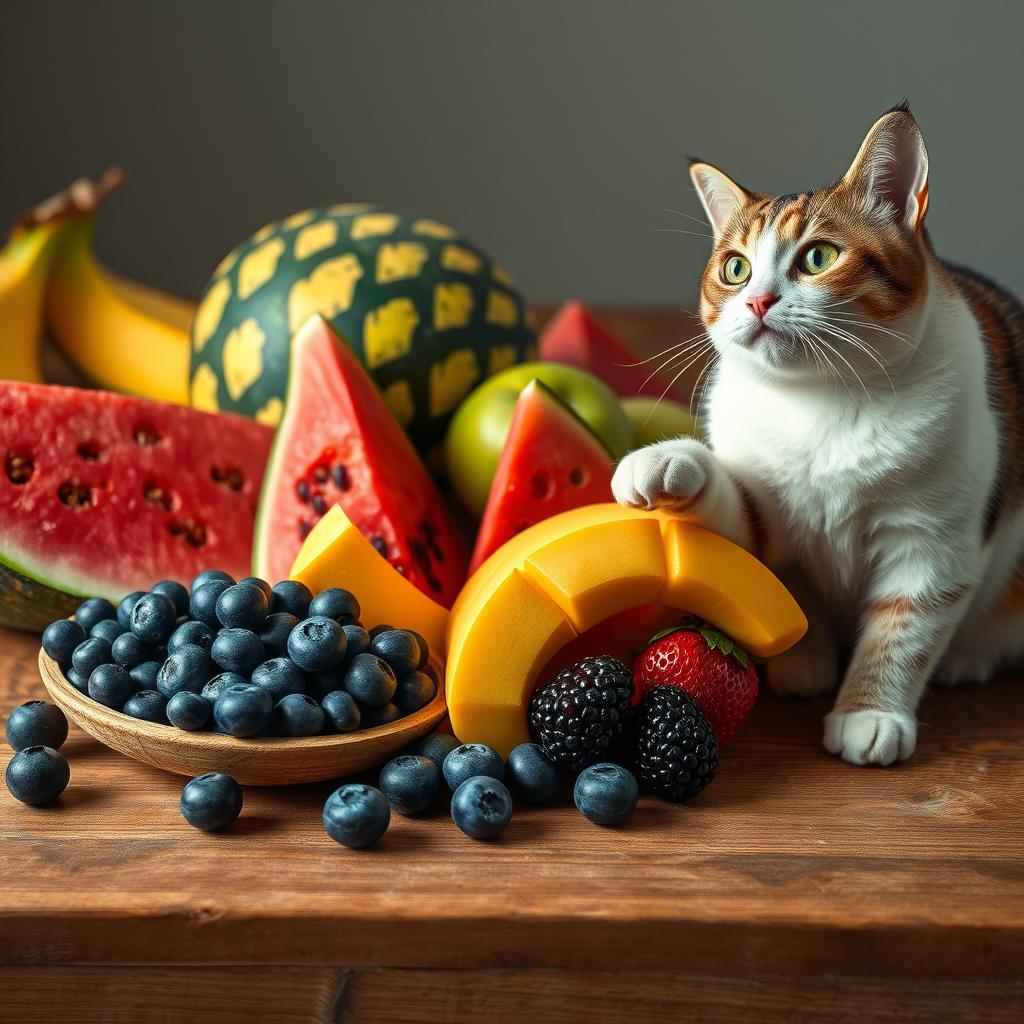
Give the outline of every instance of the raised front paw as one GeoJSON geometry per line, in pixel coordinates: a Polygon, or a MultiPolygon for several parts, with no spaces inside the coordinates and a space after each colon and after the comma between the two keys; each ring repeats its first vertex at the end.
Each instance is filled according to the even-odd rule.
{"type": "Polygon", "coordinates": [[[889,765],[898,760],[905,760],[913,754],[916,744],[916,722],[913,717],[902,713],[877,710],[862,710],[853,712],[834,711],[825,717],[823,744],[829,753],[841,756],[844,760],[857,765],[889,765]]]}
{"type": "Polygon", "coordinates": [[[649,510],[666,507],[688,508],[699,498],[707,484],[712,456],[708,449],[698,441],[679,440],[658,443],[627,454],[620,462],[613,476],[612,489],[616,501],[628,507],[649,510]]]}

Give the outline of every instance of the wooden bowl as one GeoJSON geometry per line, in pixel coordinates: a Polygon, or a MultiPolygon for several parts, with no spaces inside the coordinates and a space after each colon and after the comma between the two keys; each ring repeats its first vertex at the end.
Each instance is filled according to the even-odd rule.
{"type": "Polygon", "coordinates": [[[345,734],[320,735],[316,737],[240,739],[212,732],[190,732],[133,718],[98,703],[76,690],[65,678],[58,665],[41,650],[38,658],[41,677],[52,700],[83,730],[108,747],[153,766],[180,775],[192,777],[211,771],[225,771],[243,785],[261,786],[299,784],[326,780],[359,772],[381,764],[416,739],[430,732],[444,717],[446,710],[443,686],[443,666],[433,657],[430,664],[439,682],[437,695],[429,705],[393,723],[345,734]]]}

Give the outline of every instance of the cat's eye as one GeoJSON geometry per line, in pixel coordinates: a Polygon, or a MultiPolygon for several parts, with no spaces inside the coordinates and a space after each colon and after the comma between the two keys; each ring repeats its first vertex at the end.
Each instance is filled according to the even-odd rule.
{"type": "Polygon", "coordinates": [[[819,242],[808,247],[800,258],[799,265],[802,272],[811,275],[818,275],[829,269],[838,259],[840,252],[835,245],[825,242],[819,242]]]}
{"type": "Polygon", "coordinates": [[[745,257],[734,254],[726,259],[722,267],[722,278],[725,283],[732,285],[739,285],[747,281],[751,273],[751,265],[745,257]]]}

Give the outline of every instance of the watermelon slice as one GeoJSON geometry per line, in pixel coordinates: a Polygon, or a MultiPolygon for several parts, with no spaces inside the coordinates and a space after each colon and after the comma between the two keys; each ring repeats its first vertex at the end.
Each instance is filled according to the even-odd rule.
{"type": "Polygon", "coordinates": [[[672,385],[671,377],[654,371],[658,361],[639,362],[639,357],[596,322],[587,309],[580,302],[570,302],[563,305],[544,330],[539,341],[540,360],[566,364],[588,371],[602,380],[620,397],[631,398],[639,396],[665,397],[684,402],[685,398],[672,385]]]}
{"type": "Polygon", "coordinates": [[[144,589],[163,578],[189,580],[201,570],[218,567],[234,575],[247,574],[257,502],[273,431],[250,420],[98,391],[0,381],[0,585],[0,624],[35,630],[72,611],[84,596],[103,596],[115,602],[131,590],[144,589]]]}
{"type": "Polygon", "coordinates": [[[518,399],[478,533],[470,568],[472,573],[499,547],[524,529],[559,513],[589,504],[610,501],[614,462],[598,438],[576,414],[539,380],[534,380],[524,388],[518,399]]]}
{"type": "Polygon", "coordinates": [[[355,355],[323,318],[314,315],[297,333],[291,345],[289,380],[284,411],[265,480],[257,522],[253,561],[257,575],[270,579],[286,578],[307,534],[328,509],[336,504],[393,566],[433,600],[450,608],[466,576],[466,552],[440,497],[402,428],[397,422],[355,355]]]}

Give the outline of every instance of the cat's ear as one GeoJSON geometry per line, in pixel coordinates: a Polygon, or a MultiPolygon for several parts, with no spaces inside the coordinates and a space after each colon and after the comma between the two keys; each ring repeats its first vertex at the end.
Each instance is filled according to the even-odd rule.
{"type": "Polygon", "coordinates": [[[713,165],[691,158],[689,169],[690,176],[700,198],[716,238],[721,235],[731,217],[750,200],[752,195],[713,165]]]}
{"type": "Polygon", "coordinates": [[[843,180],[873,201],[875,205],[884,209],[901,224],[913,230],[921,227],[928,205],[928,155],[921,132],[907,105],[903,103],[889,111],[876,121],[865,138],[856,157],[843,180]]]}

